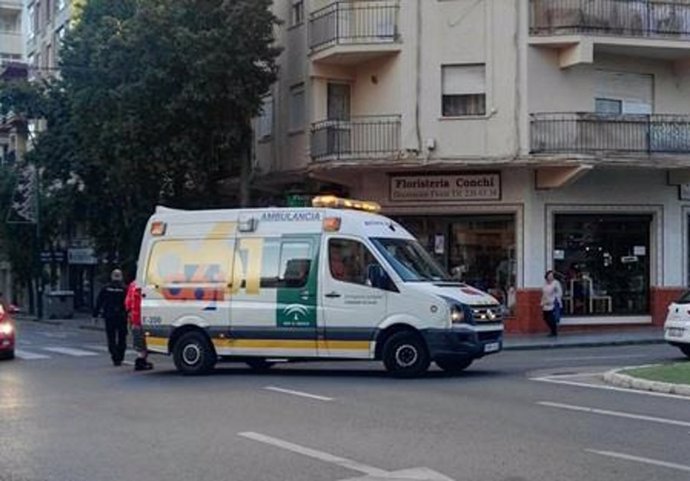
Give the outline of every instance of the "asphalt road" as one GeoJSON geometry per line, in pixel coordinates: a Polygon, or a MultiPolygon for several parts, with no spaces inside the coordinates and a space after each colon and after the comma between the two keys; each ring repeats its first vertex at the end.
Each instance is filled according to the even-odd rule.
{"type": "Polygon", "coordinates": [[[20,324],[19,360],[0,362],[0,481],[231,480],[244,481],[439,480],[472,481],[565,480],[687,481],[690,477],[690,400],[613,389],[601,383],[598,374],[614,367],[680,359],[678,350],[662,345],[507,352],[479,361],[462,375],[448,376],[435,369],[421,380],[389,379],[378,363],[331,363],[280,365],[266,374],[255,373],[241,365],[223,365],[214,375],[198,378],[179,377],[166,357],[153,358],[157,369],[147,373],[134,373],[131,366],[113,367],[104,351],[103,333],[32,323],[20,324]]]}

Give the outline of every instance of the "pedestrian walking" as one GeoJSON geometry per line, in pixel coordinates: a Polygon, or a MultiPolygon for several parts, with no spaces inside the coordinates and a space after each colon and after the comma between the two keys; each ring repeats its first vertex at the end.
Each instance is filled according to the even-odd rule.
{"type": "Polygon", "coordinates": [[[541,305],[543,313],[543,318],[550,330],[549,337],[556,337],[558,334],[558,325],[562,303],[563,292],[560,282],[556,280],[554,271],[550,270],[545,273],[545,283],[542,289],[541,305]]]}
{"type": "Polygon", "coordinates": [[[110,281],[107,285],[103,287],[99,293],[94,313],[94,317],[98,317],[102,316],[105,320],[105,324],[109,351],[111,356],[112,361],[115,366],[120,366],[124,359],[126,349],[127,323],[125,304],[125,296],[126,294],[122,271],[118,269],[111,271],[110,281]]]}
{"type": "Polygon", "coordinates": [[[134,370],[137,371],[149,370],[153,369],[153,364],[147,361],[148,353],[145,336],[142,325],[141,312],[141,293],[137,286],[135,281],[132,281],[128,287],[125,299],[125,306],[127,311],[129,323],[131,328],[133,343],[133,349],[139,353],[135,362],[134,370]]]}

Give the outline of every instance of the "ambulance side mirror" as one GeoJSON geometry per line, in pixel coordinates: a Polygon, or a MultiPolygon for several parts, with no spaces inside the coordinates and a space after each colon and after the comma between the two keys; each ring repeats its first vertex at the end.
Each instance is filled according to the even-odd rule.
{"type": "Polygon", "coordinates": [[[391,279],[381,265],[377,264],[370,264],[367,269],[367,279],[370,286],[374,288],[391,291],[396,291],[395,286],[391,279]]]}

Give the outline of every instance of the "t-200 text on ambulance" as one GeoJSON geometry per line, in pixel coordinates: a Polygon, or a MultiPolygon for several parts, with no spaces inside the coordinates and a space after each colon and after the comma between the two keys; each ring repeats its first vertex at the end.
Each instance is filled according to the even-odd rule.
{"type": "Polygon", "coordinates": [[[320,359],[379,359],[396,376],[413,376],[424,372],[432,361],[448,372],[463,370],[479,357],[502,350],[502,308],[494,298],[465,284],[452,281],[408,232],[394,221],[374,213],[376,206],[370,203],[327,197],[314,199],[315,208],[184,211],[159,208],[149,221],[140,254],[137,284],[142,286],[142,313],[150,351],[172,355],[177,368],[188,375],[208,372],[218,360],[243,361],[256,368],[268,368],[274,359],[301,361],[320,359]]]}

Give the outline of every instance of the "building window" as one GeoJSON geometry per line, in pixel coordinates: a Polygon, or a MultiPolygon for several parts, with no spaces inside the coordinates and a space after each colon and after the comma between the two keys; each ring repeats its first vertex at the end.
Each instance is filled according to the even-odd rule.
{"type": "Polygon", "coordinates": [[[21,30],[20,15],[4,14],[0,11],[0,32],[7,33],[20,33],[21,30]]]}
{"type": "Polygon", "coordinates": [[[272,136],[273,120],[273,96],[264,97],[260,115],[257,121],[257,137],[259,140],[271,137],[272,136]]]}
{"type": "Polygon", "coordinates": [[[600,114],[609,115],[618,115],[622,114],[622,101],[613,99],[597,98],[595,101],[595,109],[596,113],[600,114]]]}
{"type": "Polygon", "coordinates": [[[596,85],[595,107],[597,113],[610,114],[652,114],[654,109],[653,101],[654,79],[653,75],[603,70],[597,70],[595,75],[596,85]]]}
{"type": "Polygon", "coordinates": [[[650,274],[650,241],[652,217],[648,215],[576,214],[555,215],[554,269],[563,286],[564,296],[564,315],[624,315],[649,314],[650,274]]]}
{"type": "Polygon", "coordinates": [[[294,26],[302,24],[304,21],[304,0],[293,0],[292,3],[291,11],[290,26],[294,26]]]}
{"type": "Polygon", "coordinates": [[[29,20],[28,25],[28,30],[29,38],[34,38],[38,30],[38,15],[35,3],[28,8],[28,16],[29,20]]]}
{"type": "Polygon", "coordinates": [[[289,115],[289,131],[299,131],[304,129],[305,117],[305,95],[304,84],[300,84],[292,87],[290,90],[289,115]]]}
{"type": "Polygon", "coordinates": [[[444,117],[469,116],[486,115],[485,64],[476,64],[474,65],[447,65],[442,67],[442,113],[444,117]]]}
{"type": "Polygon", "coordinates": [[[52,5],[51,0],[42,0],[44,1],[45,11],[45,19],[46,23],[50,21],[52,17],[52,5]]]}

